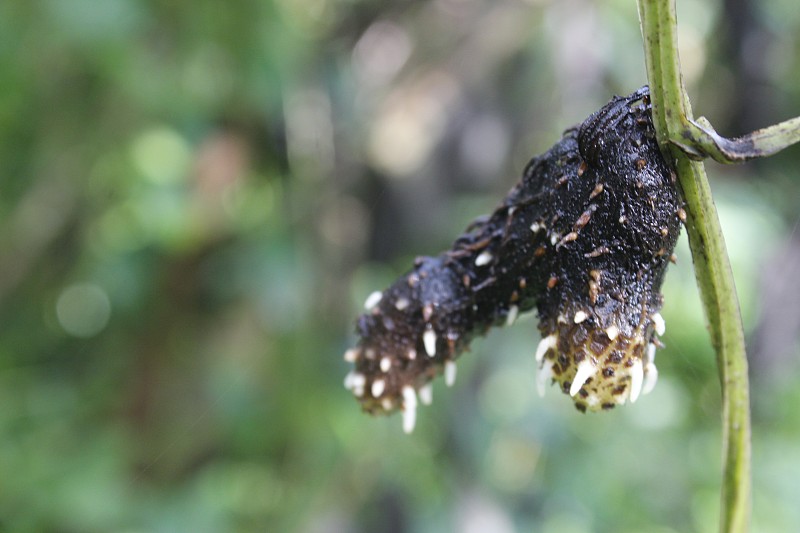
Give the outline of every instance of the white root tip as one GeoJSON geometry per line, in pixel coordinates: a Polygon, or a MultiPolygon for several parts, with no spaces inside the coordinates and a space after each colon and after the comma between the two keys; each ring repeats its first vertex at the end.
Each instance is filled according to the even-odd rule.
{"type": "Polygon", "coordinates": [[[431,405],[433,400],[433,388],[432,383],[428,382],[420,388],[418,392],[421,403],[425,405],[431,405]]]}
{"type": "Polygon", "coordinates": [[[365,383],[366,383],[366,379],[365,375],[359,373],[355,373],[353,377],[353,382],[355,387],[364,387],[365,383]]]}
{"type": "Polygon", "coordinates": [[[636,402],[642,390],[644,378],[644,373],[642,361],[638,358],[634,363],[630,370],[631,381],[629,397],[631,403],[636,402]]]}
{"type": "Polygon", "coordinates": [[[484,251],[476,257],[475,261],[475,265],[479,267],[484,266],[490,263],[493,259],[492,253],[488,251],[484,251]]]}
{"type": "Polygon", "coordinates": [[[583,360],[578,365],[577,371],[570,388],[569,394],[572,398],[579,392],[588,379],[594,376],[597,371],[597,367],[588,360],[583,360]]]}
{"type": "Polygon", "coordinates": [[[385,390],[386,384],[383,379],[378,379],[373,382],[371,386],[371,393],[374,398],[378,398],[382,395],[385,390]]]}
{"type": "Polygon", "coordinates": [[[416,420],[417,398],[415,390],[411,386],[406,386],[402,388],[403,404],[403,431],[408,434],[414,431],[416,420]]]}
{"type": "Polygon", "coordinates": [[[544,361],[542,366],[539,370],[537,374],[537,392],[540,397],[544,397],[545,395],[547,382],[553,376],[552,370],[553,362],[548,360],[544,361]]]}
{"type": "Polygon", "coordinates": [[[656,385],[658,378],[658,371],[654,363],[650,362],[645,366],[644,373],[644,378],[642,388],[642,394],[647,395],[653,390],[656,385]]]}
{"type": "Polygon", "coordinates": [[[608,338],[612,341],[616,339],[619,334],[619,330],[616,325],[612,325],[605,329],[608,338]]]}
{"type": "Polygon", "coordinates": [[[388,357],[383,357],[380,361],[380,368],[382,372],[387,373],[390,371],[392,364],[391,359],[388,357]]]}
{"type": "Polygon", "coordinates": [[[656,345],[652,343],[649,343],[647,349],[646,355],[648,363],[652,363],[655,361],[656,353],[656,345]]]}
{"type": "Polygon", "coordinates": [[[379,304],[383,296],[382,291],[374,291],[367,297],[365,301],[364,306],[366,310],[370,310],[379,304]]]}
{"type": "Polygon", "coordinates": [[[581,311],[576,312],[574,318],[574,322],[575,324],[579,324],[585,321],[588,317],[587,313],[581,310],[581,311]]]}
{"type": "Polygon", "coordinates": [[[509,309],[506,318],[506,326],[510,326],[513,325],[517,318],[519,313],[519,309],[517,305],[512,305],[509,309]]]}
{"type": "Polygon", "coordinates": [[[423,334],[423,342],[426,353],[431,357],[434,357],[436,354],[436,346],[437,336],[434,330],[428,327],[423,334]]]}
{"type": "Polygon", "coordinates": [[[665,322],[663,316],[659,313],[654,313],[651,317],[654,327],[655,331],[659,336],[663,336],[665,333],[665,322]]]}
{"type": "Polygon", "coordinates": [[[410,304],[410,301],[406,298],[402,297],[397,299],[395,303],[395,307],[398,311],[402,311],[406,309],[410,304]]]}
{"type": "Polygon", "coordinates": [[[358,359],[360,355],[360,349],[352,348],[347,350],[344,354],[344,361],[351,363],[355,363],[358,359]]]}
{"type": "Polygon", "coordinates": [[[366,378],[363,374],[352,371],[345,376],[344,383],[344,387],[349,390],[353,390],[359,388],[363,389],[366,383],[366,378]]]}
{"type": "Polygon", "coordinates": [[[444,375],[445,383],[448,387],[452,387],[455,383],[457,371],[456,363],[451,360],[445,361],[444,370],[444,375]]]}
{"type": "Polygon", "coordinates": [[[407,353],[407,356],[409,360],[415,360],[417,355],[417,353],[415,349],[414,348],[410,348],[407,353]]]}
{"type": "Polygon", "coordinates": [[[555,347],[557,343],[557,338],[555,334],[551,334],[540,341],[537,347],[535,358],[537,362],[540,364],[548,350],[555,347]]]}

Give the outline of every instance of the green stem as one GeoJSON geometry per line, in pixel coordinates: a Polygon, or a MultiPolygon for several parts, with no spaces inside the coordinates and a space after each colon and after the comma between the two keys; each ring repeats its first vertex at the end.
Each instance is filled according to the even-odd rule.
{"type": "Polygon", "coordinates": [[[677,170],[687,208],[687,231],[695,268],[695,273],[710,327],[713,345],[717,355],[723,399],[723,479],[721,499],[721,532],[748,532],[751,502],[749,390],[747,364],[739,306],[724,241],[703,165],[684,156],[677,160],[677,170]]]}
{"type": "Polygon", "coordinates": [[[732,273],[720,225],[703,164],[690,158],[698,155],[691,137],[686,135],[687,124],[693,124],[691,108],[681,78],[676,33],[676,20],[674,0],[639,0],[639,6],[656,133],[663,151],[675,164],[687,211],[687,230],[695,268],[695,274],[708,321],[712,343],[717,354],[723,401],[723,476],[720,532],[748,532],[751,504],[750,443],[750,420],[748,374],[741,317],[732,273]]]}
{"type": "Polygon", "coordinates": [[[654,119],[663,127],[657,128],[660,144],[665,147],[667,143],[676,144],[690,159],[699,160],[709,157],[721,163],[737,163],[757,158],[767,157],[800,141],[800,116],[756,131],[735,139],[720,136],[704,117],[693,120],[688,97],[683,89],[677,50],[676,21],[674,2],[646,0],[639,0],[639,8],[645,42],[648,76],[651,84],[659,83],[659,97],[664,100],[654,107],[654,119]]]}

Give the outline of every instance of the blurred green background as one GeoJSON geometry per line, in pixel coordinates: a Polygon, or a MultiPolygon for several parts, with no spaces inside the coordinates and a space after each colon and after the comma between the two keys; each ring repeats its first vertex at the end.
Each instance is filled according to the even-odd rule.
{"type": "MultiPolygon", "coordinates": [[[[598,415],[582,415],[553,388],[543,400],[534,394],[536,330],[532,317],[475,343],[451,391],[436,382],[434,405],[421,411],[414,435],[403,435],[399,417],[366,417],[341,382],[349,367],[340,356],[354,341],[352,325],[365,297],[403,272],[417,254],[437,254],[475,217],[490,211],[517,179],[526,161],[616,94],[627,94],[646,82],[634,0],[244,0],[238,1],[14,0],[0,2],[0,530],[12,532],[542,532],[546,533],[714,531],[716,527],[720,473],[719,385],[684,241],[664,288],[667,348],[659,352],[660,383],[635,405],[598,415]]],[[[800,518],[800,396],[798,359],[800,330],[800,148],[741,167],[709,166],[742,300],[753,378],[755,531],[796,532],[800,518]]],[[[800,113],[800,13],[794,0],[678,1],[683,65],[696,112],[707,115],[721,133],[733,136],[800,113]]]]}

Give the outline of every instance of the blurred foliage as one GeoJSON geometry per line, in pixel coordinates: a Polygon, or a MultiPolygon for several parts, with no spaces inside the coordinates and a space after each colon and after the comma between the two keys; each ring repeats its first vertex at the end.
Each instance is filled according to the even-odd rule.
{"type": "MultiPolygon", "coordinates": [[[[402,436],[399,418],[367,418],[340,384],[348,366],[341,359],[363,298],[401,273],[416,254],[435,254],[475,216],[489,211],[519,175],[524,163],[616,93],[625,95],[645,82],[635,3],[621,0],[445,0],[386,2],[366,0],[266,0],[170,2],[154,0],[33,0],[0,3],[0,530],[17,532],[260,531],[338,532],[533,531],[548,533],[709,531],[715,528],[720,478],[719,389],[685,244],[665,284],[666,349],[659,353],[660,382],[650,397],[604,415],[581,415],[554,389],[543,400],[534,395],[536,330],[532,318],[477,342],[459,370],[459,383],[451,391],[436,383],[434,406],[423,410],[414,436],[402,436]]],[[[800,149],[757,164],[711,170],[747,321],[753,376],[756,531],[785,532],[800,524],[800,389],[794,383],[799,375],[800,279],[800,149]]],[[[695,107],[728,136],[800,114],[800,13],[791,0],[678,1],[683,62],[695,107]]]]}

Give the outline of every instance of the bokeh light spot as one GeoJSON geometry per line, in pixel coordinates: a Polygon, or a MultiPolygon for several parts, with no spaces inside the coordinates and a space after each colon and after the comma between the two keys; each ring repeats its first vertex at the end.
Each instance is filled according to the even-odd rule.
{"type": "Polygon", "coordinates": [[[144,132],[134,141],[131,151],[134,164],[144,177],[153,182],[159,184],[173,183],[183,180],[186,176],[190,158],[190,149],[186,141],[174,131],[167,128],[159,127],[144,132]]]}
{"type": "Polygon", "coordinates": [[[59,323],[66,332],[74,337],[88,338],[98,334],[106,325],[110,317],[111,309],[110,301],[105,291],[97,285],[89,283],[77,283],[69,286],[61,292],[56,304],[56,312],[59,323]]]}

